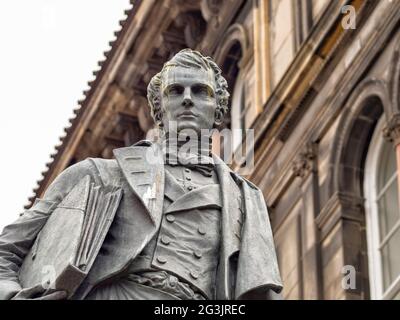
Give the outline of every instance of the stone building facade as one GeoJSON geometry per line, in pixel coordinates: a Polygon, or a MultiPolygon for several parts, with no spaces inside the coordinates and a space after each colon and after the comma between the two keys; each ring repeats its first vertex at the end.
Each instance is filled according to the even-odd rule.
{"type": "MultiPolygon", "coordinates": [[[[255,169],[247,177],[262,189],[270,212],[286,299],[400,299],[400,254],[396,251],[400,241],[400,220],[397,169],[400,164],[400,27],[400,2],[392,0],[168,0],[135,0],[126,15],[106,56],[78,107],[66,133],[48,165],[48,169],[34,194],[39,198],[53,179],[66,167],[88,157],[111,157],[113,148],[126,146],[146,137],[146,133],[153,127],[146,100],[146,85],[166,60],[182,48],[190,47],[213,57],[223,70],[231,90],[231,114],[226,124],[231,128],[254,128],[255,146],[255,169]]],[[[240,171],[241,163],[233,163],[233,168],[240,171]]]]}

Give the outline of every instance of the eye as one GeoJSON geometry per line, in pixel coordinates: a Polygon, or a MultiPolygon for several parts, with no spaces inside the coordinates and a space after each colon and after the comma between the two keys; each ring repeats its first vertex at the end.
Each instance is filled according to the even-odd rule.
{"type": "Polygon", "coordinates": [[[192,88],[192,90],[193,94],[200,95],[208,96],[209,97],[213,97],[214,95],[213,90],[209,87],[205,85],[200,85],[194,85],[192,88]]]}
{"type": "Polygon", "coordinates": [[[179,95],[183,93],[184,89],[182,86],[176,85],[172,85],[168,87],[166,91],[166,94],[171,95],[179,95]]]}

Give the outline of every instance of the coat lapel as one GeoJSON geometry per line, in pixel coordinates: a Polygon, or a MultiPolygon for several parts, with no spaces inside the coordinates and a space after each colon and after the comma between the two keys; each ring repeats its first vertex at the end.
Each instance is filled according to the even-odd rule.
{"type": "Polygon", "coordinates": [[[235,299],[248,298],[247,294],[259,294],[258,299],[266,299],[267,295],[267,289],[271,289],[278,293],[282,290],[282,283],[278,266],[273,237],[268,214],[263,195],[259,189],[247,181],[242,179],[241,187],[245,201],[245,210],[246,214],[242,232],[242,238],[237,268],[237,274],[235,288],[235,299]]]}
{"type": "Polygon", "coordinates": [[[239,251],[240,241],[241,226],[243,219],[241,209],[241,195],[240,190],[234,181],[231,175],[234,172],[218,157],[213,155],[215,166],[221,189],[222,203],[222,220],[221,222],[222,234],[219,265],[217,273],[217,299],[228,300],[233,298],[233,292],[235,279],[231,272],[230,259],[234,253],[239,251]]]}
{"type": "Polygon", "coordinates": [[[190,192],[184,194],[178,198],[174,200],[174,202],[168,206],[164,212],[164,214],[173,212],[186,211],[193,209],[208,208],[221,208],[220,190],[218,184],[214,184],[199,188],[190,192]]]}
{"type": "Polygon", "coordinates": [[[183,188],[176,180],[168,170],[165,170],[165,178],[164,195],[168,198],[173,202],[185,194],[185,190],[183,188]]]}
{"type": "Polygon", "coordinates": [[[164,191],[164,167],[162,153],[157,144],[151,144],[147,146],[135,145],[130,147],[115,149],[114,152],[115,157],[133,193],[137,195],[141,202],[145,207],[152,221],[156,226],[161,221],[164,191]]]}
{"type": "MultiPolygon", "coordinates": [[[[217,299],[240,299],[253,290],[269,288],[279,293],[282,288],[271,227],[265,202],[261,192],[258,188],[236,174],[219,158],[214,156],[217,172],[221,187],[222,199],[222,230],[221,253],[219,267],[217,275],[217,299]],[[235,255],[240,249],[240,254],[235,255]],[[237,261],[233,261],[236,256],[237,261]]],[[[266,299],[266,293],[262,289],[259,298],[266,299]]]]}

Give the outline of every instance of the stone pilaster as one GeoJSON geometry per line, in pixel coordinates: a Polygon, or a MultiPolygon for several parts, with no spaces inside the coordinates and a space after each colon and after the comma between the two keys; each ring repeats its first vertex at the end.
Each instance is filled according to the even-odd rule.
{"type": "Polygon", "coordinates": [[[302,265],[303,299],[321,299],[321,283],[322,279],[321,275],[320,256],[319,231],[315,222],[315,218],[319,211],[319,192],[317,166],[317,145],[313,143],[308,143],[293,164],[293,171],[296,177],[302,178],[301,187],[303,202],[303,213],[301,218],[302,250],[302,265]]]}

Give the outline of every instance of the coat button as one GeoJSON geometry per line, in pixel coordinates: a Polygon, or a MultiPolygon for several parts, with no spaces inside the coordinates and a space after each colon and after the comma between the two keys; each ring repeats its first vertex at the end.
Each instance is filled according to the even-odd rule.
{"type": "Polygon", "coordinates": [[[202,257],[202,253],[199,251],[194,251],[193,253],[196,258],[199,259],[202,257]]]}
{"type": "Polygon", "coordinates": [[[190,169],[186,168],[185,167],[185,172],[190,173],[191,172],[190,169]]]}
{"type": "Polygon", "coordinates": [[[202,226],[198,227],[198,233],[202,235],[205,235],[206,234],[206,230],[202,227],[200,227],[202,226]]]}
{"type": "Polygon", "coordinates": [[[191,186],[189,186],[186,188],[190,191],[194,188],[191,186]]]}
{"type": "Polygon", "coordinates": [[[162,264],[165,264],[167,262],[166,258],[159,256],[161,257],[157,257],[157,261],[162,264]]]}
{"type": "Polygon", "coordinates": [[[169,238],[165,236],[161,236],[161,242],[166,245],[169,245],[170,244],[170,240],[169,238]]]}
{"type": "Polygon", "coordinates": [[[166,216],[166,220],[171,223],[175,221],[175,216],[171,214],[169,214],[166,216]]]}
{"type": "Polygon", "coordinates": [[[187,175],[186,180],[190,181],[192,179],[190,178],[192,177],[188,176],[187,175]]]}
{"type": "Polygon", "coordinates": [[[197,272],[193,271],[192,272],[191,270],[190,275],[193,279],[198,279],[199,275],[197,272]]]}
{"type": "Polygon", "coordinates": [[[174,275],[170,275],[169,279],[169,283],[171,287],[175,287],[177,285],[178,281],[177,277],[173,276],[174,275]]]}

